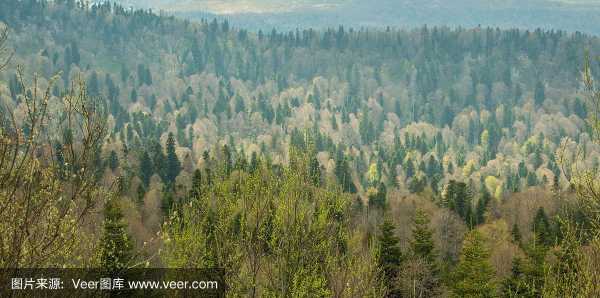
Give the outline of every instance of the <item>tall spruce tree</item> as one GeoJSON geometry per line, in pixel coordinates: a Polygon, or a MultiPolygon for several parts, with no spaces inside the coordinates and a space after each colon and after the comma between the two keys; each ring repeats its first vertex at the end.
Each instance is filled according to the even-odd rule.
{"type": "Polygon", "coordinates": [[[117,199],[113,198],[106,202],[104,210],[104,224],[103,233],[100,244],[100,266],[107,272],[113,274],[118,272],[131,266],[133,247],[132,241],[126,230],[126,224],[123,219],[121,208],[117,199]]]}
{"type": "Polygon", "coordinates": [[[384,284],[388,290],[388,297],[395,297],[396,290],[395,287],[395,283],[403,258],[399,245],[399,238],[394,233],[395,227],[391,221],[385,220],[380,227],[380,234],[378,237],[378,265],[381,271],[384,284]]]}
{"type": "Polygon", "coordinates": [[[430,221],[428,216],[423,210],[419,209],[415,212],[413,223],[412,237],[413,238],[410,244],[413,255],[422,258],[432,265],[435,261],[436,256],[432,237],[433,233],[429,226],[430,221]]]}
{"type": "Polygon", "coordinates": [[[454,297],[496,297],[496,290],[494,280],[495,271],[489,261],[490,254],[489,250],[485,247],[483,236],[477,231],[473,229],[464,239],[459,262],[453,274],[452,293],[454,297]]]}
{"type": "Polygon", "coordinates": [[[173,133],[169,133],[166,145],[166,175],[165,175],[167,183],[172,187],[174,186],[175,180],[181,171],[181,164],[177,156],[176,151],[176,146],[174,137],[173,133]]]}
{"type": "Polygon", "coordinates": [[[534,217],[532,225],[532,230],[535,236],[535,241],[540,244],[547,246],[553,245],[553,233],[551,224],[549,219],[543,207],[539,207],[534,217]]]}
{"type": "Polygon", "coordinates": [[[147,151],[143,151],[140,161],[139,171],[139,175],[145,187],[148,187],[152,176],[154,173],[152,162],[152,161],[147,151]]]}
{"type": "Polygon", "coordinates": [[[110,169],[113,171],[115,171],[119,166],[119,159],[117,153],[113,150],[111,150],[109,157],[109,161],[108,161],[110,169]]]}

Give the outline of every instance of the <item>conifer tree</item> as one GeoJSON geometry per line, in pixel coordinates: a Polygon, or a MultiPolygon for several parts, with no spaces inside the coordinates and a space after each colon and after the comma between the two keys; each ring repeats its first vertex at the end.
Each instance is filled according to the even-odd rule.
{"type": "Polygon", "coordinates": [[[115,171],[119,166],[119,161],[117,153],[113,150],[111,150],[109,158],[109,166],[112,171],[115,171]]]}
{"type": "Polygon", "coordinates": [[[418,209],[415,214],[413,224],[412,236],[413,238],[410,244],[412,251],[413,255],[424,259],[432,265],[435,261],[436,255],[434,249],[434,245],[432,237],[433,233],[429,226],[430,221],[428,215],[422,210],[418,209]]]}
{"type": "Polygon", "coordinates": [[[341,185],[344,192],[356,193],[356,187],[352,179],[348,162],[341,149],[338,153],[335,164],[335,173],[339,184],[341,185]]]}
{"type": "Polygon", "coordinates": [[[169,133],[166,146],[166,179],[167,183],[174,187],[176,177],[180,174],[181,169],[181,164],[177,156],[175,151],[176,147],[175,141],[173,133],[169,133]]]}
{"type": "Polygon", "coordinates": [[[536,297],[531,295],[531,291],[526,279],[526,270],[524,262],[520,257],[515,257],[512,262],[511,275],[503,281],[501,286],[501,290],[503,297],[536,297]]]}
{"type": "Polygon", "coordinates": [[[409,293],[411,297],[426,297],[435,296],[439,289],[439,270],[436,258],[437,254],[434,247],[433,236],[433,232],[429,226],[430,220],[427,214],[422,209],[417,209],[415,213],[413,221],[412,238],[410,242],[411,258],[406,267],[402,269],[399,285],[403,289],[403,293],[409,293]],[[411,268],[410,264],[420,264],[419,268],[411,268]]]}
{"type": "Polygon", "coordinates": [[[511,234],[513,243],[520,245],[521,243],[522,236],[520,230],[520,229],[517,223],[514,223],[511,230],[511,234]]]}
{"type": "Polygon", "coordinates": [[[318,160],[317,157],[313,157],[310,162],[309,172],[309,176],[314,186],[320,186],[321,184],[321,174],[320,165],[318,160]]]}
{"type": "Polygon", "coordinates": [[[131,266],[133,248],[132,241],[126,230],[126,224],[123,219],[123,215],[118,200],[113,198],[107,201],[104,210],[104,224],[103,233],[100,245],[100,266],[106,271],[110,273],[116,273],[131,266]]]}
{"type": "Polygon", "coordinates": [[[399,246],[399,238],[394,233],[395,227],[391,221],[385,220],[383,224],[380,227],[380,234],[378,237],[378,265],[383,275],[383,281],[388,290],[388,296],[394,297],[395,288],[394,283],[398,275],[398,272],[403,259],[402,253],[399,246]]]}
{"type": "Polygon", "coordinates": [[[150,183],[150,180],[154,172],[153,168],[152,161],[147,151],[144,151],[142,154],[141,161],[140,159],[139,173],[141,180],[145,187],[148,187],[150,183]]]}
{"type": "Polygon", "coordinates": [[[485,220],[485,213],[487,206],[491,200],[491,196],[485,187],[483,187],[482,193],[477,205],[475,213],[476,224],[483,224],[485,220]]]}
{"type": "Polygon", "coordinates": [[[460,260],[453,274],[452,292],[454,297],[496,297],[496,292],[494,280],[495,272],[489,261],[490,253],[485,246],[483,237],[478,231],[474,230],[467,234],[463,242],[463,247],[461,251],[460,260]]]}
{"type": "Polygon", "coordinates": [[[552,237],[552,228],[549,220],[543,207],[540,207],[537,211],[534,217],[532,226],[532,230],[535,235],[535,241],[540,244],[547,246],[551,245],[553,240],[552,237]]]}
{"type": "Polygon", "coordinates": [[[534,99],[536,107],[537,107],[541,106],[545,99],[545,87],[543,83],[539,81],[536,84],[534,92],[534,99]]]}

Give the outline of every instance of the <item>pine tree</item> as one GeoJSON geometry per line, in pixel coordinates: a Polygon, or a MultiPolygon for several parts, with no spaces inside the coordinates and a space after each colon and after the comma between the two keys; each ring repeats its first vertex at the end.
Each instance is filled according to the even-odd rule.
{"type": "Polygon", "coordinates": [[[485,246],[483,237],[478,231],[474,230],[467,234],[463,242],[463,247],[461,251],[460,260],[453,274],[454,283],[452,285],[452,292],[454,297],[496,297],[494,279],[495,272],[489,261],[490,253],[485,246]]]}
{"type": "Polygon", "coordinates": [[[524,161],[523,160],[519,162],[518,169],[518,173],[520,178],[526,178],[528,175],[528,171],[524,161]]]}
{"type": "Polygon", "coordinates": [[[543,83],[539,81],[536,84],[534,92],[534,99],[536,107],[540,107],[543,103],[545,99],[545,87],[543,83]]]}
{"type": "Polygon", "coordinates": [[[531,187],[535,186],[539,183],[538,182],[537,176],[535,172],[529,172],[527,176],[527,185],[531,187]]]}
{"type": "Polygon", "coordinates": [[[335,164],[335,173],[339,184],[341,185],[344,192],[352,193],[356,193],[356,187],[352,179],[348,162],[341,149],[338,153],[335,164]]]}
{"type": "Polygon", "coordinates": [[[126,230],[126,223],[124,223],[123,216],[119,202],[115,199],[110,199],[106,204],[104,210],[104,229],[100,245],[100,266],[109,273],[113,274],[118,272],[131,266],[133,248],[132,241],[126,230]]]}
{"type": "Polygon", "coordinates": [[[383,224],[380,227],[380,234],[378,237],[378,265],[383,275],[383,281],[388,290],[389,296],[394,296],[390,294],[395,292],[395,288],[394,283],[397,277],[403,258],[399,245],[399,238],[394,235],[395,227],[391,221],[385,220],[383,224]]]}
{"type": "Polygon", "coordinates": [[[443,198],[444,202],[450,210],[454,211],[471,227],[475,224],[474,216],[472,208],[472,195],[470,191],[468,186],[463,182],[458,182],[451,180],[447,186],[443,198]]]}
{"type": "Polygon", "coordinates": [[[140,162],[139,171],[139,175],[145,187],[148,187],[150,183],[151,178],[154,173],[152,162],[152,161],[148,153],[149,152],[144,151],[141,158],[140,162]]]}
{"type": "Polygon", "coordinates": [[[527,282],[526,270],[524,262],[521,258],[515,257],[512,262],[511,275],[503,281],[501,286],[501,290],[503,297],[534,297],[527,282]]]}
{"type": "Polygon", "coordinates": [[[309,176],[313,185],[316,186],[320,186],[321,184],[321,174],[320,165],[318,160],[317,157],[313,157],[310,162],[309,172],[309,176]]]}
{"type": "Polygon", "coordinates": [[[139,184],[136,193],[137,191],[137,202],[140,206],[144,204],[144,198],[146,193],[146,189],[144,188],[143,184],[139,184]]]}
{"type": "Polygon", "coordinates": [[[532,230],[535,235],[535,241],[540,244],[547,246],[551,245],[553,241],[552,236],[552,228],[549,220],[543,207],[540,207],[537,211],[534,217],[532,226],[532,230]]]}
{"type": "Polygon", "coordinates": [[[429,226],[430,222],[428,215],[422,210],[418,209],[415,214],[413,223],[412,240],[410,243],[413,257],[422,260],[426,266],[423,272],[428,272],[430,273],[420,280],[423,289],[422,292],[429,296],[434,296],[437,291],[439,284],[439,271],[436,258],[437,256],[434,245],[433,238],[433,232],[429,226]]]}
{"type": "Polygon", "coordinates": [[[413,239],[410,243],[413,255],[422,258],[432,265],[435,261],[436,255],[434,249],[434,245],[432,237],[433,233],[429,226],[430,221],[428,215],[422,210],[418,209],[415,214],[414,218],[413,227],[412,233],[413,239]]]}
{"type": "Polygon", "coordinates": [[[514,223],[511,230],[511,234],[513,243],[520,245],[521,244],[522,236],[520,230],[520,229],[517,223],[514,223]]]}
{"type": "Polygon", "coordinates": [[[164,154],[163,149],[160,143],[156,142],[152,148],[152,163],[154,171],[154,173],[156,173],[160,176],[163,181],[166,181],[166,158],[164,154]]]}
{"type": "Polygon", "coordinates": [[[485,222],[485,212],[487,208],[487,206],[491,200],[491,196],[485,187],[483,187],[482,193],[480,198],[477,204],[475,214],[475,220],[477,225],[482,224],[485,222]]]}
{"type": "Polygon", "coordinates": [[[166,182],[173,187],[175,182],[176,177],[178,176],[181,170],[181,164],[177,156],[175,151],[176,147],[175,141],[173,133],[169,133],[166,146],[166,182]]]}
{"type": "Polygon", "coordinates": [[[113,150],[111,150],[109,158],[109,166],[112,171],[115,171],[119,166],[119,159],[117,153],[113,150]]]}

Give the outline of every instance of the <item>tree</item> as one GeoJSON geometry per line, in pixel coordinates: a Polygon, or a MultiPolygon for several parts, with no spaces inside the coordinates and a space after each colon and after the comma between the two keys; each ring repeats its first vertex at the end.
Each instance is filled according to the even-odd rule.
{"type": "MultiPolygon", "coordinates": [[[[417,209],[414,216],[413,222],[412,239],[410,243],[412,256],[411,260],[421,265],[422,269],[414,268],[411,270],[402,269],[401,276],[407,278],[406,273],[411,271],[413,289],[410,297],[430,297],[436,294],[438,286],[438,269],[433,239],[433,233],[429,226],[430,222],[428,215],[422,209],[417,209]],[[416,286],[417,282],[419,290],[417,295],[416,286]]],[[[410,284],[401,287],[404,288],[411,288],[410,284]]],[[[403,292],[407,292],[405,289],[403,292]]]]}
{"type": "Polygon", "coordinates": [[[534,95],[534,102],[536,107],[540,107],[543,103],[545,99],[545,88],[544,84],[540,81],[538,81],[535,86],[534,95]]]}
{"type": "Polygon", "coordinates": [[[553,245],[552,228],[550,222],[543,207],[539,207],[534,217],[532,225],[532,230],[535,236],[535,241],[540,244],[547,246],[553,245]]]}
{"type": "Polygon", "coordinates": [[[391,221],[385,220],[383,224],[380,227],[380,233],[378,237],[378,266],[381,271],[384,283],[388,290],[388,296],[394,297],[395,290],[394,281],[396,280],[403,258],[399,245],[399,238],[394,233],[395,227],[391,221]]]}
{"type": "Polygon", "coordinates": [[[106,203],[104,210],[104,215],[103,234],[100,243],[100,265],[102,269],[111,274],[114,274],[132,266],[133,254],[132,255],[133,247],[132,240],[128,234],[126,225],[123,219],[123,216],[119,202],[116,198],[111,198],[106,203]]]}
{"type": "Polygon", "coordinates": [[[139,170],[139,175],[145,187],[148,187],[150,183],[150,180],[154,172],[152,161],[147,151],[143,151],[140,161],[139,170]]]}
{"type": "Polygon", "coordinates": [[[419,209],[415,213],[413,221],[412,240],[410,244],[414,256],[422,258],[432,265],[434,264],[436,256],[434,249],[434,245],[432,237],[433,233],[429,226],[430,221],[427,214],[423,210],[419,209]]]}
{"type": "Polygon", "coordinates": [[[152,158],[151,162],[153,166],[153,169],[154,173],[158,173],[162,180],[165,182],[167,181],[166,160],[166,157],[163,151],[163,149],[160,143],[158,142],[154,142],[154,145],[151,146],[152,154],[152,158]]]}
{"type": "MultiPolygon", "coordinates": [[[[83,231],[84,222],[88,219],[96,201],[107,193],[98,182],[96,165],[98,149],[103,142],[107,130],[105,110],[86,95],[84,81],[74,81],[72,87],[56,101],[51,101],[52,87],[57,78],[50,79],[46,88],[36,92],[30,92],[42,87],[36,83],[41,79],[35,74],[33,78],[33,85],[29,86],[25,81],[23,71],[18,67],[17,82],[25,91],[22,95],[26,113],[15,118],[12,110],[0,108],[0,119],[0,206],[0,238],[4,244],[0,250],[0,268],[18,268],[55,267],[83,265],[81,261],[72,255],[80,243],[87,240],[83,231]],[[56,155],[52,150],[57,141],[64,152],[56,155]],[[60,111],[61,117],[50,115],[54,111],[60,111]],[[25,120],[6,121],[19,118],[25,120]]],[[[0,32],[0,55],[3,48],[2,44],[4,33],[0,32]]]]}
{"type": "Polygon", "coordinates": [[[353,181],[352,182],[352,177],[350,172],[350,168],[346,157],[341,150],[339,150],[337,156],[335,163],[335,172],[338,183],[342,186],[342,189],[346,192],[352,193],[356,193],[356,187],[353,181]]]}
{"type": "Polygon", "coordinates": [[[520,230],[520,229],[517,223],[514,223],[511,230],[511,234],[513,243],[520,245],[521,245],[522,236],[520,230]]]}
{"type": "Polygon", "coordinates": [[[309,176],[314,186],[318,186],[317,187],[321,185],[321,174],[320,165],[318,159],[315,157],[313,157],[310,162],[309,172],[309,176]]]}
{"type": "Polygon", "coordinates": [[[489,261],[490,253],[485,246],[483,237],[478,231],[474,230],[467,234],[463,242],[459,263],[453,273],[452,294],[456,297],[496,297],[496,290],[494,280],[495,272],[489,261]]]}
{"type": "Polygon", "coordinates": [[[454,211],[471,227],[475,224],[475,222],[472,205],[472,196],[468,186],[463,182],[458,182],[451,180],[446,187],[444,191],[443,198],[443,202],[445,206],[454,211]]]}
{"type": "Polygon", "coordinates": [[[487,207],[487,206],[491,200],[491,196],[485,187],[483,187],[482,193],[480,199],[478,200],[476,208],[475,213],[476,224],[483,224],[485,221],[485,214],[487,207]]]}
{"type": "Polygon", "coordinates": [[[525,265],[522,259],[518,257],[515,257],[512,262],[511,275],[506,279],[502,282],[501,289],[502,295],[505,297],[536,297],[530,295],[529,287],[526,280],[525,271],[525,265]]]}
{"type": "Polygon", "coordinates": [[[113,150],[111,150],[109,158],[109,166],[112,171],[115,171],[119,166],[119,159],[117,153],[113,150]]]}
{"type": "Polygon", "coordinates": [[[173,133],[169,133],[166,145],[166,171],[165,175],[166,181],[171,187],[174,187],[175,180],[181,171],[181,164],[177,156],[176,151],[176,146],[174,137],[173,133]]]}

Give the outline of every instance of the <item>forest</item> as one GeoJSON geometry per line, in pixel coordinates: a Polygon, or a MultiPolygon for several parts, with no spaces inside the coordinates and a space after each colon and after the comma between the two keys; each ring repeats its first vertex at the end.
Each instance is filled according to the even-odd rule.
{"type": "Polygon", "coordinates": [[[108,2],[25,0],[0,2],[0,268],[223,268],[229,297],[600,297],[600,92],[594,79],[600,74],[600,38],[582,33],[552,30],[428,27],[409,29],[338,28],[255,31],[234,27],[226,20],[190,21],[145,10],[136,10],[108,2]]]}

